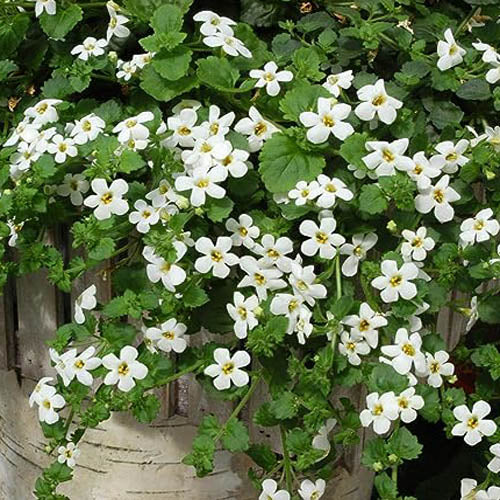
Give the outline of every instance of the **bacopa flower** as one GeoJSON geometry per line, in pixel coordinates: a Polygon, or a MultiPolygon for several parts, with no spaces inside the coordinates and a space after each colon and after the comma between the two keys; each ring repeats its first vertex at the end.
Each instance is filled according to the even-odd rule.
{"type": "Polygon", "coordinates": [[[239,246],[243,245],[248,248],[252,248],[255,244],[254,239],[258,237],[260,233],[259,228],[253,224],[253,218],[246,214],[239,215],[238,221],[232,218],[227,219],[225,226],[228,231],[232,232],[231,238],[234,246],[239,246]]]}
{"type": "Polygon", "coordinates": [[[43,390],[39,392],[35,400],[38,405],[39,421],[51,425],[59,421],[59,414],[56,412],[65,406],[66,402],[63,396],[57,393],[55,387],[47,385],[45,385],[43,390]]]}
{"type": "Polygon", "coordinates": [[[378,344],[378,329],[388,325],[387,319],[381,314],[374,311],[368,303],[364,302],[360,305],[359,314],[357,315],[350,315],[343,318],[341,322],[346,325],[351,327],[351,334],[358,335],[365,339],[371,348],[375,349],[378,344]]]}
{"type": "Polygon", "coordinates": [[[318,449],[324,451],[324,456],[328,455],[331,449],[331,445],[329,440],[328,435],[333,429],[337,425],[337,420],[333,418],[329,418],[326,422],[318,431],[318,434],[313,438],[312,445],[313,449],[318,449]]]}
{"type": "Polygon", "coordinates": [[[210,105],[208,119],[205,121],[195,129],[195,134],[206,135],[207,137],[214,136],[220,136],[224,137],[228,132],[235,118],[235,112],[230,112],[221,116],[221,109],[216,105],[210,105]]]}
{"type": "Polygon", "coordinates": [[[490,219],[493,215],[492,208],[481,209],[474,218],[469,218],[462,222],[460,229],[461,230],[460,239],[467,244],[471,244],[483,242],[489,240],[492,236],[496,236],[500,230],[500,223],[495,219],[490,219]]]}
{"type": "Polygon", "coordinates": [[[441,175],[442,172],[440,168],[432,165],[425,155],[424,151],[419,151],[413,155],[412,159],[414,164],[411,170],[407,171],[409,177],[416,182],[418,187],[421,189],[425,189],[431,185],[431,179],[435,178],[441,175]]]}
{"type": "Polygon", "coordinates": [[[500,487],[492,486],[489,487],[488,490],[479,490],[477,487],[477,481],[473,479],[465,478],[461,480],[461,500],[500,500],[500,487]]]}
{"type": "Polygon", "coordinates": [[[183,323],[179,322],[174,317],[164,322],[157,327],[151,327],[146,330],[146,337],[151,340],[156,347],[163,351],[168,353],[172,351],[176,353],[180,353],[184,352],[187,346],[187,343],[184,337],[185,332],[187,331],[187,327],[183,323]]]}
{"type": "Polygon", "coordinates": [[[91,310],[95,308],[97,304],[96,295],[97,290],[95,285],[91,285],[79,295],[74,304],[74,319],[76,323],[81,324],[85,323],[85,317],[84,310],[91,310]]]}
{"type": "Polygon", "coordinates": [[[52,381],[53,381],[53,377],[42,377],[38,382],[29,397],[29,406],[31,407],[40,400],[43,396],[43,392],[47,390],[47,391],[51,392],[51,386],[47,384],[52,381]]]}
{"type": "Polygon", "coordinates": [[[295,293],[303,297],[306,302],[312,307],[315,303],[316,299],[321,299],[326,297],[327,291],[325,286],[316,282],[316,275],[314,272],[314,266],[312,265],[304,267],[296,261],[293,261],[291,267],[291,273],[289,277],[289,281],[295,293]]]}
{"type": "Polygon", "coordinates": [[[212,48],[221,47],[226,54],[233,56],[242,56],[246,58],[252,58],[252,53],[244,44],[241,40],[233,36],[220,31],[218,31],[212,35],[206,36],[202,39],[204,44],[212,48]]]}
{"type": "Polygon", "coordinates": [[[283,288],[286,286],[286,282],[282,279],[281,280],[282,273],[279,269],[273,268],[264,268],[253,256],[244,256],[240,258],[239,266],[247,275],[238,283],[238,288],[246,287],[250,286],[255,288],[259,300],[265,300],[267,297],[267,291],[283,288]]]}
{"type": "Polygon", "coordinates": [[[455,436],[464,436],[465,443],[471,446],[478,444],[482,440],[483,436],[489,437],[495,433],[497,426],[493,420],[484,418],[491,412],[491,407],[487,402],[480,400],[473,404],[472,411],[465,405],[461,405],[453,409],[453,413],[455,417],[459,422],[453,426],[451,433],[455,436]]]}
{"type": "Polygon", "coordinates": [[[38,102],[35,106],[27,108],[24,113],[26,117],[32,118],[32,125],[43,125],[49,123],[58,121],[58,114],[56,108],[58,104],[62,103],[62,100],[58,99],[45,99],[38,102]]]}
{"type": "Polygon", "coordinates": [[[488,83],[493,84],[497,83],[500,79],[500,61],[490,63],[494,66],[486,73],[486,76],[485,78],[488,83]]]}
{"type": "Polygon", "coordinates": [[[424,189],[419,189],[420,194],[415,197],[415,204],[416,210],[421,213],[426,214],[433,211],[436,218],[439,222],[443,223],[451,221],[454,215],[454,210],[450,204],[458,200],[462,197],[449,185],[449,175],[445,175],[438,180],[435,186],[431,185],[424,189]]]}
{"type": "Polygon", "coordinates": [[[402,244],[401,248],[401,252],[404,256],[409,257],[416,261],[423,261],[427,257],[427,253],[434,248],[435,244],[434,240],[430,237],[427,236],[427,228],[423,227],[418,228],[416,232],[408,230],[403,230],[402,235],[405,240],[402,244]]]}
{"type": "Polygon", "coordinates": [[[336,226],[336,222],[334,218],[322,218],[319,225],[310,220],[304,220],[300,225],[299,230],[301,234],[309,238],[302,243],[301,247],[301,251],[304,255],[313,256],[319,252],[320,257],[326,259],[333,259],[337,253],[337,247],[341,245],[345,242],[345,238],[339,234],[334,232],[336,226]]]}
{"type": "Polygon", "coordinates": [[[414,263],[404,263],[399,269],[396,261],[392,260],[384,260],[381,265],[381,270],[383,275],[372,280],[371,285],[381,291],[381,297],[383,301],[387,303],[396,302],[400,297],[406,300],[414,298],[417,294],[417,289],[412,280],[417,278],[418,273],[418,269],[414,263]]]}
{"type": "Polygon", "coordinates": [[[417,417],[417,411],[424,407],[425,402],[423,398],[419,395],[415,394],[415,387],[410,387],[404,391],[396,397],[396,399],[400,414],[400,418],[402,422],[407,423],[413,422],[417,417]]]}
{"type": "Polygon", "coordinates": [[[354,78],[352,70],[349,70],[336,74],[329,75],[326,79],[322,86],[330,92],[334,97],[338,97],[342,90],[346,90],[350,88],[352,84],[354,78]]]}
{"type": "Polygon", "coordinates": [[[190,201],[193,206],[198,207],[205,204],[207,195],[213,198],[220,199],[224,197],[226,193],[225,189],[217,184],[227,179],[227,172],[225,168],[219,165],[211,168],[205,167],[196,167],[193,171],[191,175],[182,175],[176,178],[175,183],[175,187],[177,191],[191,191],[190,201]]]}
{"type": "Polygon", "coordinates": [[[58,463],[62,464],[66,464],[69,468],[74,468],[76,464],[76,461],[80,455],[80,451],[77,447],[74,442],[69,442],[64,446],[60,446],[57,451],[58,451],[58,463]]]}
{"type": "Polygon", "coordinates": [[[314,483],[308,479],[303,480],[298,491],[300,497],[304,500],[319,500],[323,495],[325,491],[326,483],[323,479],[319,479],[314,483]]]}
{"type": "Polygon", "coordinates": [[[295,204],[298,206],[304,205],[308,202],[318,197],[320,193],[319,183],[317,181],[313,181],[309,183],[305,181],[299,181],[294,189],[289,191],[288,196],[290,199],[295,200],[295,204]]]}
{"type": "Polygon", "coordinates": [[[64,163],[68,156],[73,157],[77,156],[78,152],[77,148],[74,145],[73,139],[69,138],[64,138],[62,135],[58,134],[52,137],[52,142],[48,144],[47,149],[48,152],[54,155],[54,159],[56,163],[64,163]]]}
{"type": "Polygon", "coordinates": [[[384,393],[380,397],[378,392],[369,393],[366,398],[367,409],[361,411],[360,418],[361,423],[365,428],[372,424],[375,434],[385,434],[389,429],[392,421],[396,420],[399,415],[399,408],[393,391],[384,393]]]}
{"type": "Polygon", "coordinates": [[[76,206],[80,206],[83,202],[83,195],[88,191],[89,187],[89,183],[82,174],[73,174],[69,173],[64,175],[63,183],[57,187],[57,194],[64,197],[69,196],[72,204],[76,206]]]}
{"type": "Polygon", "coordinates": [[[426,353],[426,372],[428,375],[427,383],[432,387],[439,388],[443,383],[443,376],[448,377],[454,374],[454,365],[450,362],[448,362],[449,358],[449,354],[445,351],[438,351],[433,355],[426,353]]]}
{"type": "Polygon", "coordinates": [[[362,158],[363,162],[370,170],[374,170],[377,176],[389,176],[395,174],[395,169],[409,172],[414,166],[413,160],[403,154],[407,149],[409,144],[409,140],[405,138],[391,142],[379,141],[367,141],[365,147],[370,153],[362,158]]]}
{"type": "Polygon", "coordinates": [[[462,63],[466,51],[456,43],[452,32],[449,28],[445,31],[444,36],[445,40],[440,40],[437,45],[437,53],[439,57],[437,64],[438,70],[444,71],[462,63]]]}
{"type": "Polygon", "coordinates": [[[249,380],[249,375],[242,368],[250,364],[251,360],[250,355],[245,351],[237,351],[232,357],[228,349],[224,348],[217,348],[214,352],[213,356],[216,363],[208,366],[204,369],[204,374],[213,378],[213,383],[217,390],[224,390],[230,388],[231,384],[240,387],[248,384],[249,380]]]}
{"type": "Polygon", "coordinates": [[[278,67],[274,61],[270,61],[264,65],[263,70],[254,69],[250,71],[249,76],[256,79],[255,88],[261,88],[265,87],[266,91],[269,96],[275,96],[279,94],[280,90],[279,82],[290,82],[293,78],[293,72],[285,70],[278,71],[278,67]]]}
{"type": "Polygon", "coordinates": [[[129,215],[129,222],[136,225],[137,231],[144,234],[150,231],[150,226],[155,224],[159,221],[160,215],[160,211],[147,204],[144,200],[137,200],[134,205],[135,211],[132,211],[129,215]]]}
{"type": "Polygon", "coordinates": [[[148,372],[147,366],[137,360],[138,352],[134,347],[129,345],[122,348],[119,357],[112,353],[108,354],[102,358],[102,365],[109,370],[104,379],[104,385],[117,385],[118,389],[124,392],[128,392],[136,386],[135,380],[142,380],[147,376],[148,372]]]}
{"type": "Polygon", "coordinates": [[[173,148],[178,145],[184,147],[193,147],[195,142],[196,137],[194,133],[195,125],[198,119],[196,110],[189,108],[181,109],[178,114],[172,116],[167,119],[167,128],[174,133],[165,140],[165,143],[168,147],[173,148]]]}
{"type": "Polygon", "coordinates": [[[247,161],[250,154],[248,151],[233,148],[229,141],[225,141],[225,144],[220,144],[215,147],[213,152],[213,156],[218,164],[227,170],[230,175],[235,178],[242,178],[248,171],[248,166],[247,161]],[[223,147],[227,145],[229,147],[223,147]]]}
{"type": "Polygon", "coordinates": [[[404,103],[388,95],[385,89],[385,84],[383,79],[379,79],[374,85],[366,85],[357,91],[357,95],[360,100],[364,101],[355,108],[355,113],[362,121],[371,121],[376,115],[380,121],[386,124],[390,124],[394,122],[397,116],[397,109],[401,108],[404,103]]]}
{"type": "Polygon", "coordinates": [[[487,63],[490,63],[500,61],[500,56],[496,49],[490,45],[482,42],[479,39],[477,43],[472,43],[472,45],[477,51],[482,52],[482,60],[487,63]]]}
{"type": "Polygon", "coordinates": [[[106,35],[106,39],[109,41],[114,35],[118,38],[125,38],[129,36],[130,30],[124,25],[130,21],[126,16],[118,13],[118,5],[113,2],[107,2],[107,9],[110,17],[108,25],[106,35]]]}
{"type": "Polygon", "coordinates": [[[94,346],[90,346],[74,358],[72,366],[70,367],[74,375],[73,376],[82,384],[86,386],[91,386],[93,383],[93,375],[88,372],[97,369],[101,364],[101,359],[95,356],[96,350],[94,346]]]}
{"type": "Polygon", "coordinates": [[[356,275],[358,271],[359,262],[365,258],[368,251],[375,246],[378,240],[378,236],[374,233],[368,233],[366,234],[355,234],[352,239],[352,243],[345,243],[339,248],[340,254],[348,256],[342,265],[342,272],[345,276],[350,277],[356,275]]]}
{"type": "Polygon", "coordinates": [[[435,148],[439,154],[432,156],[430,160],[431,166],[436,169],[440,170],[445,173],[450,174],[457,172],[459,168],[469,162],[469,159],[463,155],[469,146],[469,141],[465,139],[461,139],[455,144],[451,141],[444,141],[436,145],[435,148]]]}
{"type": "Polygon", "coordinates": [[[290,500],[290,494],[285,490],[279,490],[278,485],[276,481],[272,479],[265,479],[262,483],[262,491],[260,495],[258,500],[290,500]]]}
{"type": "Polygon", "coordinates": [[[416,332],[409,335],[405,328],[401,328],[397,330],[395,338],[395,344],[381,347],[381,352],[392,359],[391,363],[396,372],[402,375],[407,374],[411,369],[413,364],[418,372],[425,371],[425,357],[421,350],[422,340],[420,335],[416,332]]]}
{"type": "Polygon", "coordinates": [[[316,205],[322,208],[329,208],[333,206],[338,198],[344,201],[349,201],[353,199],[354,195],[347,187],[345,183],[341,180],[336,178],[331,178],[321,173],[317,178],[318,188],[317,193],[316,205]]]}
{"type": "Polygon", "coordinates": [[[235,131],[247,136],[248,138],[249,148],[250,152],[255,152],[261,149],[265,141],[271,137],[276,132],[278,132],[278,128],[268,121],[264,119],[258,110],[252,105],[249,110],[249,116],[238,121],[238,122],[235,126],[235,131]]]}
{"type": "Polygon", "coordinates": [[[128,192],[129,187],[126,181],[122,179],[115,179],[109,187],[105,179],[94,179],[91,183],[91,187],[95,194],[87,197],[84,201],[84,205],[94,209],[94,216],[99,220],[103,220],[109,218],[113,215],[123,215],[130,209],[127,201],[123,199],[123,195],[128,192]]]}
{"type": "Polygon", "coordinates": [[[299,118],[301,123],[309,129],[306,134],[308,140],[316,145],[325,142],[331,134],[342,141],[354,133],[353,126],[344,121],[349,115],[352,107],[344,103],[337,103],[333,99],[319,97],[317,104],[317,113],[309,111],[301,112],[299,118]]]}
{"type": "Polygon", "coordinates": [[[71,55],[77,55],[78,58],[86,62],[91,55],[96,57],[104,54],[104,49],[107,45],[108,41],[104,39],[97,39],[93,37],[87,37],[82,44],[75,46],[71,51],[71,55]]]}
{"type": "Polygon", "coordinates": [[[218,33],[224,33],[230,35],[234,34],[231,26],[236,25],[236,22],[227,17],[221,16],[211,11],[201,11],[193,16],[193,20],[197,22],[201,22],[200,31],[203,35],[208,36],[218,33]]]}
{"type": "Polygon", "coordinates": [[[488,469],[494,473],[499,473],[500,471],[500,443],[496,443],[491,446],[490,445],[489,451],[493,454],[493,458],[491,460],[488,464],[488,469]]]}
{"type": "Polygon", "coordinates": [[[247,298],[246,299],[242,293],[235,291],[233,297],[233,304],[227,304],[226,307],[231,318],[235,321],[234,330],[236,337],[242,339],[247,337],[248,331],[253,329],[258,323],[255,313],[255,311],[259,304],[259,300],[257,296],[253,295],[247,298]]]}
{"type": "Polygon", "coordinates": [[[370,351],[370,347],[361,335],[356,335],[352,330],[350,334],[346,331],[343,331],[340,336],[339,351],[342,355],[347,357],[350,364],[357,366],[361,364],[361,359],[359,355],[367,355],[370,351]]]}
{"type": "Polygon", "coordinates": [[[54,0],[36,0],[35,7],[35,16],[38,17],[45,11],[48,15],[55,15],[57,6],[56,5],[56,1],[54,0]]]}
{"type": "Polygon", "coordinates": [[[177,264],[183,257],[187,250],[187,246],[182,241],[174,241],[173,245],[176,252],[176,257],[173,263],[171,262],[167,262],[163,257],[156,255],[153,248],[145,245],[143,252],[143,256],[149,263],[146,267],[146,271],[148,278],[151,282],[156,283],[161,280],[165,288],[171,292],[175,292],[175,287],[184,282],[186,278],[186,272],[177,264]]]}
{"type": "Polygon", "coordinates": [[[117,124],[113,129],[113,133],[118,133],[118,140],[121,144],[125,144],[132,140],[146,140],[149,136],[149,129],[143,124],[154,119],[153,112],[145,111],[136,116],[128,118],[117,124]]]}
{"type": "Polygon", "coordinates": [[[196,242],[195,249],[204,256],[198,258],[195,262],[194,266],[197,271],[204,274],[212,271],[213,276],[220,278],[226,278],[230,271],[230,267],[238,263],[239,259],[236,255],[230,252],[233,244],[231,238],[226,236],[219,236],[214,244],[208,237],[200,237],[196,242]]]}
{"type": "Polygon", "coordinates": [[[280,271],[289,273],[291,269],[292,258],[285,256],[293,252],[293,242],[288,238],[284,236],[275,239],[271,234],[266,234],[262,236],[260,244],[256,243],[252,248],[253,252],[262,257],[259,259],[259,263],[264,269],[275,265],[280,271]]]}
{"type": "Polygon", "coordinates": [[[99,134],[103,132],[105,125],[104,120],[92,113],[75,122],[75,125],[70,134],[76,144],[81,145],[85,144],[89,141],[95,140],[99,134]]]}

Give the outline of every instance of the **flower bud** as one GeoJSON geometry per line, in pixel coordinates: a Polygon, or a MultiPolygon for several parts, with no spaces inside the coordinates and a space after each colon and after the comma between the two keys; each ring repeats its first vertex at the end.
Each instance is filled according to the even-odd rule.
{"type": "Polygon", "coordinates": [[[372,467],[375,472],[379,472],[383,470],[384,468],[383,464],[380,462],[375,462],[372,466],[372,467]]]}
{"type": "Polygon", "coordinates": [[[201,207],[197,207],[194,211],[194,213],[198,216],[200,216],[204,214],[204,209],[201,207]]]}
{"type": "Polygon", "coordinates": [[[397,225],[394,220],[390,220],[387,224],[386,228],[392,233],[395,233],[397,229],[397,225]]]}
{"type": "Polygon", "coordinates": [[[180,195],[179,194],[175,203],[181,209],[185,209],[189,208],[190,204],[188,199],[185,197],[180,195]]]}
{"type": "Polygon", "coordinates": [[[388,457],[389,462],[392,464],[396,463],[398,460],[398,456],[394,454],[390,454],[388,457]]]}

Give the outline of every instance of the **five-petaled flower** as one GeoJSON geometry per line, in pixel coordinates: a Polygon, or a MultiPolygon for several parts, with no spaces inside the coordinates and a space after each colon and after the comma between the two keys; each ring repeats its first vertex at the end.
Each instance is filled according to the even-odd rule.
{"type": "Polygon", "coordinates": [[[250,364],[251,360],[250,355],[245,351],[237,351],[232,357],[228,349],[224,348],[216,348],[213,355],[215,363],[208,366],[204,369],[204,374],[212,377],[214,386],[219,390],[224,390],[230,388],[231,384],[240,387],[247,385],[249,381],[249,377],[248,373],[241,369],[250,364]]]}

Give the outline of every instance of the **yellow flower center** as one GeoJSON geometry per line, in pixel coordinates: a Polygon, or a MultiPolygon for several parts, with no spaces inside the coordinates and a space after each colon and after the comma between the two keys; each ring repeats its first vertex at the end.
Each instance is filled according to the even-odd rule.
{"type": "Polygon", "coordinates": [[[208,187],[210,182],[208,178],[207,180],[206,178],[204,179],[200,179],[196,184],[197,187],[203,189],[208,187]]]}
{"type": "Polygon", "coordinates": [[[48,104],[44,103],[42,104],[40,104],[36,109],[37,113],[40,114],[44,114],[48,108],[48,104]]]}
{"type": "Polygon", "coordinates": [[[375,405],[372,411],[373,414],[377,416],[381,415],[382,414],[384,410],[382,405],[379,403],[375,405]]]}
{"type": "Polygon", "coordinates": [[[118,374],[121,376],[127,376],[130,371],[130,369],[127,363],[126,362],[122,362],[118,367],[118,374]]]}
{"type": "Polygon", "coordinates": [[[338,81],[339,80],[337,76],[335,75],[330,75],[327,80],[330,85],[335,85],[338,81]]]}
{"type": "Polygon", "coordinates": [[[134,120],[130,119],[132,120],[127,120],[126,123],[126,127],[128,128],[132,128],[136,126],[137,124],[136,120],[134,120]]]}
{"type": "Polygon", "coordinates": [[[482,230],[485,226],[485,222],[482,220],[477,220],[476,222],[475,220],[474,227],[473,225],[474,230],[478,231],[482,230]]]}
{"type": "Polygon", "coordinates": [[[396,287],[402,284],[403,279],[401,275],[394,275],[390,280],[390,284],[392,287],[396,287]]]}
{"type": "Polygon", "coordinates": [[[400,397],[398,401],[398,406],[403,409],[407,409],[409,407],[409,403],[407,399],[403,397],[400,397]]]}
{"type": "Polygon", "coordinates": [[[417,164],[416,164],[414,169],[413,171],[416,175],[420,175],[423,171],[423,167],[421,165],[417,164]]]}
{"type": "Polygon", "coordinates": [[[50,409],[51,408],[51,404],[50,400],[45,399],[43,402],[43,407],[47,409],[50,409]]]}
{"type": "Polygon", "coordinates": [[[288,309],[290,313],[294,311],[299,305],[299,301],[295,299],[293,299],[289,302],[288,309]]]}
{"type": "Polygon", "coordinates": [[[275,77],[272,73],[268,72],[263,75],[263,79],[268,82],[274,81],[275,77]]]}
{"type": "Polygon", "coordinates": [[[256,136],[260,136],[264,134],[267,130],[267,125],[263,122],[258,122],[254,127],[254,132],[256,136]]]}
{"type": "Polygon", "coordinates": [[[419,248],[423,245],[423,241],[420,237],[416,237],[412,240],[411,245],[412,247],[416,247],[419,248]]]}
{"type": "Polygon", "coordinates": [[[435,189],[434,192],[433,196],[434,200],[438,203],[443,203],[444,199],[444,192],[440,189],[435,189]]]}
{"type": "Polygon", "coordinates": [[[270,249],[268,249],[266,253],[269,258],[276,259],[280,257],[280,253],[276,250],[272,248],[270,249]]]}
{"type": "Polygon", "coordinates": [[[309,288],[307,284],[302,280],[298,280],[297,283],[297,288],[302,291],[304,291],[308,289],[309,288]]]}
{"type": "Polygon", "coordinates": [[[473,430],[477,428],[479,424],[479,419],[475,416],[473,415],[472,417],[468,419],[467,424],[468,427],[473,430]]]}
{"type": "Polygon", "coordinates": [[[327,114],[322,119],[323,124],[327,127],[333,127],[335,124],[335,122],[332,116],[327,114]]]}
{"type": "Polygon", "coordinates": [[[106,205],[111,203],[113,199],[113,193],[109,192],[107,192],[101,196],[101,199],[102,203],[106,205]]]}
{"type": "Polygon", "coordinates": [[[200,150],[201,152],[206,153],[210,152],[212,150],[212,146],[209,143],[205,142],[204,142],[201,147],[200,150]]]}
{"type": "Polygon", "coordinates": [[[449,55],[454,55],[458,50],[458,46],[455,44],[454,44],[450,46],[449,51],[449,55]]]}
{"type": "Polygon", "coordinates": [[[237,312],[241,319],[244,320],[247,318],[248,312],[246,308],[242,306],[239,306],[237,310],[237,312]]]}
{"type": "Polygon", "coordinates": [[[366,331],[368,331],[370,328],[370,324],[366,319],[362,319],[359,324],[359,330],[363,332],[366,331]]]}
{"type": "Polygon", "coordinates": [[[349,351],[354,351],[356,346],[354,342],[350,342],[346,344],[346,349],[351,350],[349,351]]]}
{"type": "Polygon", "coordinates": [[[456,161],[458,157],[458,154],[455,152],[451,152],[453,153],[450,153],[445,157],[446,161],[453,162],[451,161],[456,161]]]}
{"type": "Polygon", "coordinates": [[[390,163],[394,161],[395,160],[395,156],[394,155],[390,150],[386,149],[384,149],[382,153],[383,158],[386,162],[390,163]]]}
{"type": "Polygon", "coordinates": [[[187,126],[183,125],[184,126],[179,127],[177,131],[178,135],[185,136],[190,135],[191,131],[187,126]]]}
{"type": "Polygon", "coordinates": [[[92,125],[91,124],[88,120],[84,120],[83,124],[82,125],[82,130],[86,132],[88,132],[92,129],[92,125]]]}
{"type": "Polygon", "coordinates": [[[379,94],[381,95],[376,96],[372,101],[372,104],[375,106],[379,106],[383,105],[386,101],[387,99],[385,95],[379,94]]]}
{"type": "Polygon", "coordinates": [[[239,233],[242,237],[246,237],[248,234],[248,229],[242,226],[239,229],[239,233]]]}
{"type": "Polygon", "coordinates": [[[214,262],[218,263],[222,261],[223,260],[223,256],[221,252],[217,250],[213,250],[211,253],[211,258],[214,262]]]}
{"type": "Polygon", "coordinates": [[[335,193],[337,190],[334,184],[330,183],[329,183],[325,185],[325,191],[332,193],[335,193]]]}
{"type": "Polygon", "coordinates": [[[325,233],[321,231],[317,231],[315,235],[315,240],[320,244],[326,244],[328,241],[328,235],[325,233]]]}
{"type": "Polygon", "coordinates": [[[67,145],[63,142],[58,145],[58,150],[61,152],[66,152],[67,148],[67,145]]]}
{"type": "Polygon", "coordinates": [[[209,130],[211,135],[215,135],[218,133],[219,129],[219,125],[217,122],[210,124],[209,130]]]}
{"type": "Polygon", "coordinates": [[[233,362],[227,362],[229,363],[225,363],[222,367],[222,372],[226,375],[230,375],[234,370],[235,366],[233,362]]]}
{"type": "Polygon", "coordinates": [[[440,369],[440,365],[439,362],[435,361],[432,361],[429,367],[429,371],[434,374],[435,374],[439,373],[440,369]]]}
{"type": "Polygon", "coordinates": [[[310,191],[307,189],[303,189],[300,194],[301,194],[301,196],[305,198],[309,195],[310,191]]]}
{"type": "Polygon", "coordinates": [[[353,251],[353,252],[356,256],[361,257],[363,254],[363,250],[361,246],[356,246],[353,251]]]}
{"type": "Polygon", "coordinates": [[[161,267],[161,271],[165,273],[169,272],[171,268],[171,264],[167,262],[165,262],[161,267]]]}
{"type": "Polygon", "coordinates": [[[260,286],[261,286],[265,285],[266,281],[266,280],[265,276],[260,273],[255,273],[254,275],[254,279],[256,283],[260,286]]]}
{"type": "Polygon", "coordinates": [[[74,367],[78,369],[82,369],[85,365],[84,361],[82,360],[78,360],[74,363],[74,367]]]}
{"type": "Polygon", "coordinates": [[[223,166],[227,167],[229,165],[233,162],[233,156],[231,155],[229,155],[225,158],[224,158],[222,162],[223,166]]]}
{"type": "Polygon", "coordinates": [[[142,217],[145,219],[149,218],[152,214],[149,210],[144,210],[142,213],[142,217]]]}
{"type": "Polygon", "coordinates": [[[416,352],[416,351],[413,345],[409,343],[407,343],[403,345],[402,348],[403,353],[407,355],[408,356],[414,356],[416,352]]]}
{"type": "Polygon", "coordinates": [[[169,340],[173,340],[175,337],[175,333],[172,331],[164,331],[163,333],[162,331],[162,335],[165,339],[169,340]]]}
{"type": "Polygon", "coordinates": [[[64,453],[64,454],[68,459],[72,457],[73,454],[71,450],[67,449],[66,449],[64,453]]]}

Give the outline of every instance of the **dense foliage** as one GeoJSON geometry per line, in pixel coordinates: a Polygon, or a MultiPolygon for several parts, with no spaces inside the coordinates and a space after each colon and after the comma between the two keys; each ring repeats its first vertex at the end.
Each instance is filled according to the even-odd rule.
{"type": "Polygon", "coordinates": [[[500,128],[496,119],[500,105],[499,6],[497,0],[368,0],[308,2],[247,0],[207,4],[190,0],[123,0],[123,4],[45,0],[21,3],[7,0],[0,5],[0,83],[3,147],[0,151],[0,233],[3,239],[0,279],[47,268],[49,280],[67,293],[80,275],[106,261],[115,296],[107,303],[97,302],[95,285],[84,291],[74,305],[74,320],[58,329],[49,347],[57,378],[43,377],[31,396],[54,460],[33,486],[38,499],[64,499],[56,487],[72,477],[82,435],[118,411],[130,411],[141,422],[153,421],[161,405],[152,391],[192,372],[210,397],[236,403],[227,422],[206,415],[184,463],[202,476],[212,471],[216,446],[250,456],[256,465],[248,472],[261,499],[320,499],[343,450],[358,443],[362,427],[372,426],[377,436],[366,443],[361,463],[376,472],[375,489],[380,499],[412,499],[398,490],[398,468],[422,454],[422,446],[408,425],[417,419],[428,421],[449,437],[475,448],[475,476],[451,483],[449,497],[500,499],[498,413],[500,358],[493,326],[500,323],[498,216],[500,212],[500,128]],[[259,384],[266,385],[270,398],[251,415],[254,425],[280,429],[281,449],[252,441],[240,414],[259,384]],[[437,315],[444,306],[469,318],[457,347],[437,329],[437,315]],[[70,259],[51,243],[50,234],[62,225],[68,228],[76,256],[70,259]],[[348,398],[334,397],[339,387],[367,390],[366,405],[358,409],[348,398]],[[217,339],[195,348],[189,341],[203,327],[217,339]]]}

